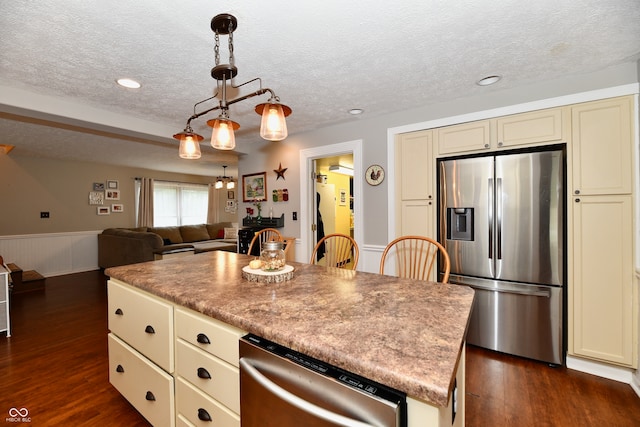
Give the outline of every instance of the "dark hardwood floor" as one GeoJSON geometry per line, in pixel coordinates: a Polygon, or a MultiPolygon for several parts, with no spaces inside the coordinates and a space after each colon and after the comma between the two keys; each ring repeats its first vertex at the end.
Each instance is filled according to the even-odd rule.
{"type": "MultiPolygon", "coordinates": [[[[106,293],[105,278],[99,271],[47,278],[47,291],[12,295],[12,311],[13,333],[10,339],[0,335],[0,422],[8,417],[11,408],[27,408],[31,426],[145,426],[149,425],[108,382],[106,293]]],[[[560,367],[553,368],[541,363],[505,355],[470,346],[467,351],[466,418],[468,427],[507,426],[640,426],[640,400],[630,386],[560,367]]]]}

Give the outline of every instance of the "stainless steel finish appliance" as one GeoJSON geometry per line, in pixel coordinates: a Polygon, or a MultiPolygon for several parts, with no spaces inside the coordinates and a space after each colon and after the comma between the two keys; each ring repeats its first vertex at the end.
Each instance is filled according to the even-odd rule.
{"type": "Polygon", "coordinates": [[[406,394],[361,377],[256,336],[249,334],[240,340],[241,424],[244,427],[276,427],[302,426],[309,427],[342,426],[362,427],[367,426],[406,426],[406,394]]]}
{"type": "Polygon", "coordinates": [[[563,294],[565,282],[565,219],[564,153],[561,148],[553,151],[502,153],[493,156],[450,159],[439,161],[439,239],[447,249],[451,262],[450,282],[468,285],[475,289],[476,295],[467,337],[469,343],[494,350],[557,364],[564,363],[563,310],[563,294]]]}

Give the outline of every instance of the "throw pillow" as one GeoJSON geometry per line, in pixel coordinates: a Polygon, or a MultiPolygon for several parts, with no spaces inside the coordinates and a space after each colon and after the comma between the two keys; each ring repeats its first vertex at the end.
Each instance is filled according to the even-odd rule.
{"type": "Polygon", "coordinates": [[[218,232],[216,236],[217,239],[223,239],[225,234],[225,231],[222,227],[218,232]]]}
{"type": "Polygon", "coordinates": [[[238,235],[238,228],[224,228],[224,239],[237,239],[238,235]]]}

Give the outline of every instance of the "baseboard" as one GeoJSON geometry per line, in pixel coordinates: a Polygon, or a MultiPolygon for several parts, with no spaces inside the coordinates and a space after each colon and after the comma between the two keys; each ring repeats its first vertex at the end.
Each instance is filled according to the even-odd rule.
{"type": "MultiPolygon", "coordinates": [[[[618,367],[606,364],[570,356],[567,356],[566,363],[567,368],[594,375],[620,382],[629,384],[633,387],[634,376],[633,375],[633,370],[629,368],[618,367]]],[[[638,393],[638,384],[636,383],[635,391],[638,393]]]]}

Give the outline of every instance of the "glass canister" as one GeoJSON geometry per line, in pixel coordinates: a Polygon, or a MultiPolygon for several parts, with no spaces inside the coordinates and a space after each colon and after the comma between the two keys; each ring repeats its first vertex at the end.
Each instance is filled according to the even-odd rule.
{"type": "Polygon", "coordinates": [[[262,261],[262,271],[274,272],[282,270],[285,266],[286,263],[284,250],[284,243],[277,241],[271,241],[262,243],[262,248],[260,256],[260,260],[262,261]]]}

